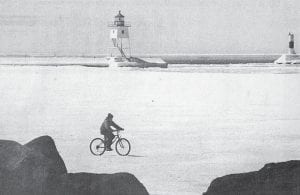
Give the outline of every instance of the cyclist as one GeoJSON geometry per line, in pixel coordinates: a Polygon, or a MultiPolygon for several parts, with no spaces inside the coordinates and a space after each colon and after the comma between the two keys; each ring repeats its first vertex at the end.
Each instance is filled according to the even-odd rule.
{"type": "Polygon", "coordinates": [[[115,123],[112,119],[113,119],[113,115],[110,113],[109,112],[106,118],[103,122],[100,128],[100,133],[104,136],[106,148],[107,151],[112,151],[111,144],[112,146],[112,140],[113,140],[115,136],[112,132],[115,130],[123,130],[123,128],[122,128],[115,123]],[[116,129],[114,129],[110,128],[112,127],[116,129]]]}

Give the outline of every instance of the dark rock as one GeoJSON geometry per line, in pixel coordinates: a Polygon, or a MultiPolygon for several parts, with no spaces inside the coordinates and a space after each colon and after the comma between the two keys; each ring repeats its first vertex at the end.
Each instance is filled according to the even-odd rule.
{"type": "Polygon", "coordinates": [[[300,194],[300,161],[287,161],[289,162],[274,163],[266,164],[263,168],[258,171],[251,172],[247,173],[236,174],[224,176],[213,180],[209,187],[207,191],[204,195],[293,195],[300,194]]]}
{"type": "Polygon", "coordinates": [[[14,141],[0,140],[0,195],[148,195],[146,188],[132,175],[128,173],[104,174],[78,173],[72,174],[68,174],[64,163],[57,150],[54,142],[50,136],[42,136],[24,145],[22,145],[14,141]]]}
{"type": "Polygon", "coordinates": [[[127,173],[105,174],[78,173],[73,174],[69,173],[63,177],[62,181],[64,190],[63,194],[76,195],[149,195],[146,189],[136,178],[136,177],[131,174],[127,173]]]}
{"type": "Polygon", "coordinates": [[[61,167],[57,167],[57,163],[52,159],[48,158],[40,152],[22,145],[16,142],[12,141],[0,141],[0,163],[1,179],[0,194],[7,194],[11,195],[18,194],[26,195],[37,194],[49,194],[53,184],[56,182],[56,178],[61,175],[60,168],[61,167]]]}
{"type": "Polygon", "coordinates": [[[64,162],[58,152],[53,139],[49,136],[42,136],[33,140],[26,144],[24,145],[27,147],[36,151],[38,151],[42,153],[47,158],[52,160],[56,167],[56,170],[58,174],[63,174],[67,173],[67,170],[64,162]]]}

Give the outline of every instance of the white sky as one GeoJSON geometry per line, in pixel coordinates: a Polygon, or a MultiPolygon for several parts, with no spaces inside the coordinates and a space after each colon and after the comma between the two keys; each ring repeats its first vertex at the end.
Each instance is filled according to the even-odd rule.
{"type": "Polygon", "coordinates": [[[300,54],[300,0],[294,0],[96,0],[0,0],[0,54],[56,55],[91,55],[107,53],[110,43],[107,25],[120,9],[125,16],[125,20],[130,22],[132,26],[130,30],[133,53],[155,54],[194,53],[204,54],[215,53],[223,54],[236,53],[287,53],[288,31],[294,32],[296,41],[295,46],[300,54]]]}

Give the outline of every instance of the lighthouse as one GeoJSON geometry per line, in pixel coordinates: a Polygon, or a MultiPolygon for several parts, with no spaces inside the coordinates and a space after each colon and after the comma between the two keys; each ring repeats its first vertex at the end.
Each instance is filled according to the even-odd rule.
{"type": "Polygon", "coordinates": [[[294,48],[294,35],[293,33],[289,33],[288,35],[289,39],[288,46],[288,54],[284,54],[273,63],[280,64],[300,64],[300,55],[297,55],[294,48]]]}
{"type": "Polygon", "coordinates": [[[112,41],[113,45],[113,49],[118,49],[121,54],[123,58],[129,59],[131,55],[130,43],[129,34],[129,27],[131,27],[130,24],[126,23],[125,22],[124,18],[126,17],[120,13],[122,12],[120,10],[119,13],[114,17],[114,21],[110,24],[109,23],[110,31],[110,38],[112,41]]]}
{"type": "Polygon", "coordinates": [[[119,13],[114,17],[114,21],[112,22],[108,25],[110,29],[110,38],[112,42],[113,46],[113,50],[117,50],[119,54],[120,55],[113,55],[111,50],[110,56],[106,58],[109,67],[113,68],[120,67],[138,67],[142,68],[155,67],[166,68],[169,66],[168,65],[165,61],[160,58],[153,57],[143,58],[135,57],[131,56],[130,40],[129,35],[129,29],[131,25],[125,22],[124,17],[125,19],[124,14],[123,16],[120,10],[119,13]]]}
{"type": "Polygon", "coordinates": [[[289,34],[289,49],[288,53],[291,54],[296,54],[294,47],[294,34],[290,33],[289,34]]]}

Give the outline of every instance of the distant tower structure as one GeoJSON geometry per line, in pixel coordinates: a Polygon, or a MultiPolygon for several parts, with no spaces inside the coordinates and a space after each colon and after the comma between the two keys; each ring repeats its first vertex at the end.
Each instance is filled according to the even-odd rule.
{"type": "Polygon", "coordinates": [[[290,33],[289,34],[289,47],[288,54],[284,54],[279,58],[275,61],[274,62],[274,63],[279,64],[300,64],[300,55],[297,55],[294,48],[294,34],[290,33]]]}
{"type": "Polygon", "coordinates": [[[119,11],[118,15],[115,16],[114,20],[111,24],[107,25],[111,28],[110,33],[110,39],[112,40],[114,49],[118,49],[122,56],[123,57],[128,59],[131,55],[130,43],[129,34],[129,27],[131,27],[130,24],[126,23],[125,24],[124,15],[121,14],[121,11],[119,11]],[[126,53],[125,50],[129,52],[126,53]]]}
{"type": "Polygon", "coordinates": [[[296,54],[294,47],[294,34],[290,33],[289,34],[289,54],[296,54]]]}

